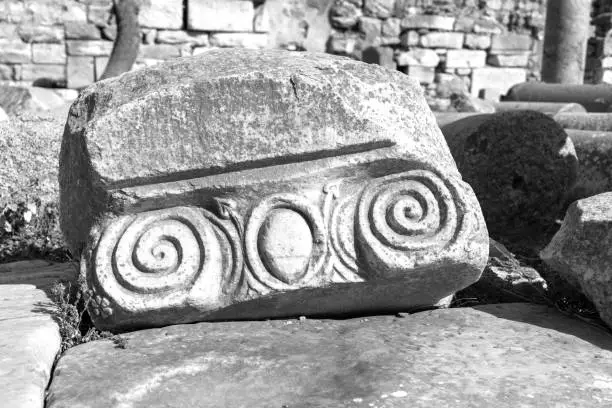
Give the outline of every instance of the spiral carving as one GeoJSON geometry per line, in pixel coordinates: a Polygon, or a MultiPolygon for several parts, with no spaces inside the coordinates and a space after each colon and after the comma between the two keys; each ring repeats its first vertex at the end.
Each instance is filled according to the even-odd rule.
{"type": "Polygon", "coordinates": [[[137,312],[181,305],[185,302],[197,303],[204,286],[218,284],[225,287],[234,285],[242,268],[242,258],[240,244],[235,232],[224,222],[205,210],[191,207],[176,207],[167,209],[120,217],[112,222],[104,231],[99,239],[94,257],[94,277],[102,291],[118,305],[127,310],[137,312]],[[204,279],[204,274],[208,275],[208,279],[204,279]]]}
{"type": "Polygon", "coordinates": [[[360,251],[368,265],[368,273],[377,276],[393,276],[400,272],[435,263],[444,256],[459,239],[458,235],[467,233],[462,209],[458,212],[458,206],[464,207],[462,195],[455,183],[429,170],[414,170],[373,180],[363,191],[357,206],[357,241],[360,251]]]}

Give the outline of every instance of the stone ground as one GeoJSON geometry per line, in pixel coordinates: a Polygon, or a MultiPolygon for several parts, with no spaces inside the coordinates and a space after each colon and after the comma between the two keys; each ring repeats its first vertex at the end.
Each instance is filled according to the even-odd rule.
{"type": "Polygon", "coordinates": [[[240,407],[438,407],[612,407],[612,336],[610,332],[542,305],[514,303],[437,310],[393,316],[373,316],[342,320],[299,319],[249,322],[202,323],[145,330],[124,334],[121,341],[99,340],[73,347],[60,357],[51,376],[53,360],[60,347],[57,325],[50,316],[48,286],[58,279],[75,279],[73,265],[30,261],[1,265],[0,274],[0,398],[7,407],[191,407],[217,406],[240,407]],[[51,381],[44,404],[45,387],[51,381]]]}

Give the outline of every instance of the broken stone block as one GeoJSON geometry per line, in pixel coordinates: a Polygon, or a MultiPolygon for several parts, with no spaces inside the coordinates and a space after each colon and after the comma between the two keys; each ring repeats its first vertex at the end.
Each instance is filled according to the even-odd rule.
{"type": "Polygon", "coordinates": [[[522,232],[533,227],[553,225],[564,198],[575,182],[577,170],[577,159],[572,142],[562,128],[550,117],[542,113],[533,111],[511,111],[491,114],[462,116],[455,114],[457,120],[446,123],[439,121],[441,129],[463,177],[473,188],[481,204],[491,237],[495,239],[503,237],[514,238],[522,232]]]}
{"type": "Polygon", "coordinates": [[[350,28],[356,25],[362,15],[362,2],[355,0],[335,0],[333,5],[330,10],[330,19],[333,26],[339,28],[350,28]]]}
{"type": "Polygon", "coordinates": [[[568,282],[581,291],[594,303],[603,321],[612,328],[612,191],[580,200],[571,205],[567,212],[561,228],[556,234],[548,246],[540,252],[540,257],[551,267],[562,275],[568,282]]]}
{"type": "Polygon", "coordinates": [[[527,52],[526,53],[506,54],[489,54],[487,61],[488,65],[499,67],[527,67],[531,53],[527,52]]]}
{"type": "Polygon", "coordinates": [[[612,104],[612,86],[608,84],[565,84],[553,83],[526,82],[522,83],[518,83],[510,88],[504,100],[510,101],[541,102],[572,102],[580,104],[586,108],[588,112],[608,112],[612,104]]]}
{"type": "Polygon", "coordinates": [[[478,279],[486,261],[488,244],[486,227],[472,189],[463,181],[417,83],[401,73],[363,62],[324,54],[220,49],[128,73],[85,89],[71,108],[63,141],[60,165],[61,225],[95,298],[89,309],[98,327],[117,330],[203,320],[259,318],[304,315],[327,315],[417,308],[434,305],[478,279]]]}

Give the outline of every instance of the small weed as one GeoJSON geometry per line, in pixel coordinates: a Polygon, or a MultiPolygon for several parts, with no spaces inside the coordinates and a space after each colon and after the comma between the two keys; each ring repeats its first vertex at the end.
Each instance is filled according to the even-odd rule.
{"type": "Polygon", "coordinates": [[[56,305],[54,316],[59,326],[60,335],[62,340],[60,354],[66,350],[77,345],[100,339],[110,339],[119,348],[125,349],[127,345],[127,339],[118,335],[114,335],[107,331],[100,331],[94,327],[87,311],[87,307],[92,297],[90,291],[86,290],[83,280],[79,278],[79,283],[77,287],[73,286],[70,282],[56,282],[51,289],[51,296],[56,305]]]}

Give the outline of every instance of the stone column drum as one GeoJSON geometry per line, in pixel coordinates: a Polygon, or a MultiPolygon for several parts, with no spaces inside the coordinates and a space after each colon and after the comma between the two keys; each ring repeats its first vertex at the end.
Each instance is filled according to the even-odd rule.
{"type": "Polygon", "coordinates": [[[118,331],[141,327],[207,320],[264,318],[305,315],[344,315],[353,313],[407,310],[433,306],[477,280],[486,263],[488,248],[487,232],[480,207],[470,187],[463,182],[441,133],[417,83],[400,73],[344,58],[320,54],[225,49],[212,51],[126,74],[88,87],[71,107],[65,130],[60,161],[61,225],[94,297],[90,310],[97,327],[118,331]]]}

